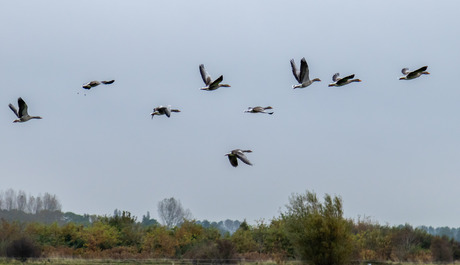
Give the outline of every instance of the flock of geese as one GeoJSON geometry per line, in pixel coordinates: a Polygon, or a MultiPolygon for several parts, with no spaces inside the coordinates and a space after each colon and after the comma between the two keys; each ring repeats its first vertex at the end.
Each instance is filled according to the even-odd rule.
{"type": "MultiPolygon", "coordinates": [[[[300,71],[296,65],[294,59],[290,60],[292,72],[298,84],[292,86],[293,89],[300,88],[304,88],[309,86],[313,83],[322,81],[318,78],[310,79],[309,74],[309,68],[305,58],[302,58],[300,64],[300,71]]],[[[222,84],[223,79],[223,75],[220,75],[217,79],[213,80],[210,75],[206,70],[203,64],[199,64],[199,68],[201,76],[205,85],[201,90],[212,91],[222,87],[231,87],[227,84],[222,84]]],[[[28,114],[28,106],[20,96],[18,99],[18,109],[10,103],[9,107],[17,117],[13,122],[15,123],[19,122],[20,123],[28,121],[32,119],[43,119],[39,116],[32,116],[28,114]]],[[[252,164],[246,156],[245,153],[251,153],[251,150],[235,149],[224,155],[228,157],[230,164],[234,167],[238,167],[238,159],[244,163],[252,166],[252,164]]],[[[355,75],[352,74],[342,78],[339,77],[340,73],[335,73],[332,78],[333,82],[328,85],[330,87],[340,87],[355,82],[361,82],[361,79],[354,79],[355,75]]],[[[402,69],[403,76],[398,79],[402,80],[411,80],[421,76],[431,74],[425,70],[427,70],[427,66],[424,66],[414,71],[409,71],[408,67],[402,69]]],[[[172,109],[170,105],[166,106],[159,106],[153,109],[151,115],[152,120],[155,115],[165,115],[169,118],[172,112],[180,112],[180,109],[172,109]]],[[[268,110],[274,109],[270,106],[265,107],[258,106],[254,107],[250,107],[244,113],[260,113],[272,115],[274,112],[268,110]]],[[[106,85],[113,84],[116,80],[110,80],[106,81],[91,81],[86,83],[81,87],[88,90],[102,84],[106,85]]]]}

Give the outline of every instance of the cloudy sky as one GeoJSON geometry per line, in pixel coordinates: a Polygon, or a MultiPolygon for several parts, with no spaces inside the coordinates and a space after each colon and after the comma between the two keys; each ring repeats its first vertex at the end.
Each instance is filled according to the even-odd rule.
{"type": "Polygon", "coordinates": [[[148,211],[157,219],[157,203],[166,197],[176,197],[199,220],[246,219],[251,222],[262,218],[269,219],[279,215],[291,194],[312,190],[322,197],[325,193],[342,196],[346,217],[368,216],[381,223],[444,226],[460,226],[458,195],[460,163],[460,88],[456,82],[460,52],[459,1],[381,0],[270,1],[258,0],[209,1],[205,0],[139,1],[97,0],[99,1],[3,1],[0,5],[0,53],[1,147],[0,157],[1,191],[11,188],[35,195],[47,192],[58,195],[64,211],[95,214],[112,214],[114,209],[127,210],[140,217],[148,211]],[[323,80],[304,89],[291,89],[296,83],[288,62],[293,57],[298,64],[303,56],[310,66],[310,77],[323,80]],[[231,87],[210,92],[198,90],[203,84],[197,67],[203,63],[214,78],[222,74],[231,87]],[[13,125],[15,117],[7,106],[21,96],[28,103],[30,115],[42,115],[43,119],[13,125]],[[254,150],[248,157],[254,165],[232,168],[224,154],[235,148],[254,150]],[[364,81],[339,88],[326,87],[336,71],[343,76],[353,73],[364,81]],[[408,81],[398,81],[403,67],[415,69],[427,64],[431,75],[408,81]],[[151,119],[149,114],[155,106],[168,104],[183,111],[151,119]],[[243,113],[248,106],[274,106],[274,116],[243,113]],[[116,79],[112,86],[100,86],[85,92],[80,86],[87,81],[116,79]]]}

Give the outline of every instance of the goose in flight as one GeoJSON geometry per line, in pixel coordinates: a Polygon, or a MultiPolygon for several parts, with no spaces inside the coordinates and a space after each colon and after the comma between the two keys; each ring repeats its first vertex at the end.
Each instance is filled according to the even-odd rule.
{"type": "Polygon", "coordinates": [[[312,80],[310,80],[309,75],[309,68],[305,58],[301,58],[300,72],[297,68],[294,59],[290,60],[292,71],[294,76],[299,83],[300,84],[294,85],[293,84],[293,89],[298,88],[303,88],[307,87],[316,81],[322,81],[318,78],[316,78],[312,80]]]}
{"type": "Polygon", "coordinates": [[[24,100],[20,97],[18,99],[19,112],[10,102],[9,107],[13,112],[14,112],[18,119],[17,119],[13,121],[14,123],[19,122],[25,122],[31,119],[42,119],[42,117],[38,116],[30,116],[28,113],[28,107],[24,100]]]}
{"type": "Polygon", "coordinates": [[[249,107],[248,110],[245,111],[245,113],[263,113],[271,115],[275,112],[266,112],[267,109],[274,109],[270,106],[266,107],[257,106],[255,107],[249,107]]]}
{"type": "Polygon", "coordinates": [[[171,107],[169,104],[167,107],[163,106],[161,106],[154,108],[152,113],[151,114],[150,113],[152,120],[155,115],[165,115],[169,118],[171,116],[171,112],[180,112],[180,110],[176,109],[171,109],[171,107]]]}
{"type": "Polygon", "coordinates": [[[230,162],[233,167],[237,167],[238,165],[238,160],[236,159],[239,159],[246,164],[253,166],[252,165],[252,164],[247,158],[244,154],[245,153],[249,153],[253,152],[250,150],[246,150],[237,149],[233,150],[229,153],[225,154],[226,157],[227,155],[230,162]]]}
{"type": "Polygon", "coordinates": [[[84,89],[88,89],[88,90],[101,84],[111,84],[115,82],[115,80],[111,80],[107,81],[91,81],[87,83],[86,83],[82,86],[84,89]]]}
{"type": "Polygon", "coordinates": [[[399,80],[409,80],[414,79],[419,77],[423,74],[427,74],[426,75],[430,74],[430,73],[426,71],[428,66],[424,66],[414,71],[409,71],[409,69],[408,68],[404,68],[403,67],[402,72],[405,76],[400,77],[399,80]]]}
{"type": "Polygon", "coordinates": [[[349,84],[353,82],[360,82],[363,80],[357,79],[353,79],[355,75],[354,74],[341,78],[339,78],[339,73],[337,73],[333,75],[332,80],[335,82],[328,85],[330,87],[334,86],[338,87],[343,86],[349,84]]]}
{"type": "Polygon", "coordinates": [[[210,91],[218,89],[220,87],[230,87],[230,85],[226,84],[221,84],[221,83],[223,80],[223,75],[222,75],[218,78],[216,80],[212,81],[212,79],[208,72],[206,70],[203,64],[202,65],[201,63],[199,67],[202,78],[206,86],[207,87],[202,87],[201,90],[205,90],[210,91]]]}

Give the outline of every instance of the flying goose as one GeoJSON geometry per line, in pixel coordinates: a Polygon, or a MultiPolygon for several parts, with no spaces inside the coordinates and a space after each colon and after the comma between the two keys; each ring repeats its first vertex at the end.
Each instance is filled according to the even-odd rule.
{"type": "Polygon", "coordinates": [[[165,115],[169,118],[171,116],[171,112],[180,112],[180,110],[176,109],[171,109],[171,107],[169,104],[167,107],[163,106],[161,106],[154,108],[152,113],[151,114],[150,113],[152,120],[155,115],[165,115]]]}
{"type": "Polygon", "coordinates": [[[28,107],[24,100],[20,97],[18,99],[19,112],[10,102],[9,107],[13,112],[14,112],[18,119],[17,119],[13,121],[14,123],[19,122],[25,122],[31,119],[42,119],[42,117],[38,116],[30,116],[27,111],[28,107]]]}
{"type": "Polygon", "coordinates": [[[257,106],[255,107],[249,107],[248,110],[245,111],[245,113],[263,113],[271,115],[275,112],[266,112],[267,109],[274,109],[270,106],[266,107],[257,106]]]}
{"type": "Polygon", "coordinates": [[[294,85],[293,84],[293,89],[298,88],[303,88],[307,87],[316,81],[322,81],[318,78],[316,78],[312,80],[310,80],[309,75],[309,68],[305,58],[302,58],[301,61],[300,71],[299,72],[297,68],[294,59],[290,60],[292,71],[294,76],[299,83],[300,84],[294,85]]]}
{"type": "Polygon", "coordinates": [[[399,80],[409,80],[414,79],[419,77],[423,74],[427,74],[426,75],[430,74],[430,73],[426,71],[428,66],[424,66],[414,71],[409,71],[409,69],[408,68],[404,68],[403,67],[402,72],[405,76],[400,77],[399,80]]]}
{"type": "Polygon", "coordinates": [[[238,162],[237,158],[239,159],[246,164],[253,166],[252,165],[252,164],[247,158],[244,154],[245,153],[249,153],[253,152],[250,150],[246,150],[237,149],[233,150],[229,153],[225,154],[225,156],[228,156],[230,162],[233,167],[237,167],[238,166],[238,162]]]}
{"type": "Polygon", "coordinates": [[[329,87],[336,86],[338,87],[343,86],[349,84],[353,82],[361,82],[361,80],[359,79],[353,79],[355,75],[354,74],[341,78],[339,78],[339,73],[337,73],[333,75],[332,80],[335,82],[328,85],[329,87]]]}
{"type": "Polygon", "coordinates": [[[220,87],[230,87],[230,85],[226,84],[221,84],[221,83],[223,80],[223,75],[222,75],[218,78],[216,80],[212,81],[212,79],[208,72],[206,70],[203,64],[200,64],[199,67],[202,78],[206,86],[207,87],[202,87],[201,90],[205,90],[210,91],[218,89],[220,87]]]}
{"type": "Polygon", "coordinates": [[[115,82],[115,80],[110,80],[108,81],[91,81],[87,83],[85,83],[82,87],[85,89],[90,89],[99,85],[102,83],[103,84],[111,84],[115,82]]]}

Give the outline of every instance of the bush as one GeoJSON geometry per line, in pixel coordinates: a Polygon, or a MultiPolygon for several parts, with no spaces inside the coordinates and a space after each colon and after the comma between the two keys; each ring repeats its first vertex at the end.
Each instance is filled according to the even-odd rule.
{"type": "Polygon", "coordinates": [[[319,202],[315,193],[308,192],[303,195],[294,194],[290,199],[290,204],[287,205],[288,211],[284,216],[289,238],[299,256],[310,264],[317,265],[328,265],[332,264],[337,265],[346,264],[350,264],[352,250],[351,223],[343,218],[342,202],[340,198],[331,196],[326,194],[324,198],[324,203],[319,202]]]}
{"type": "Polygon", "coordinates": [[[222,239],[223,240],[209,241],[204,241],[194,246],[188,251],[185,253],[184,258],[193,260],[193,264],[205,263],[208,264],[223,264],[236,263],[237,261],[235,246],[233,244],[230,240],[222,239]]]}
{"type": "Polygon", "coordinates": [[[41,252],[39,248],[37,247],[33,241],[25,237],[22,237],[22,238],[12,241],[7,248],[7,257],[10,257],[18,259],[24,262],[25,261],[29,258],[32,258],[39,257],[41,252]]]}

